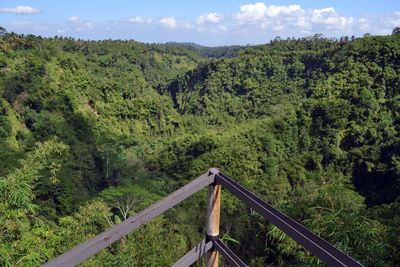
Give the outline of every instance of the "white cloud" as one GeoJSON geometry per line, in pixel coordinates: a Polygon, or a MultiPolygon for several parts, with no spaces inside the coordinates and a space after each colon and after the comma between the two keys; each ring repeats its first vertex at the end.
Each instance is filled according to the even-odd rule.
{"type": "Polygon", "coordinates": [[[343,30],[348,26],[352,24],[353,20],[353,18],[349,17],[339,16],[336,11],[333,7],[327,7],[329,8],[320,9],[316,9],[312,10],[311,17],[311,22],[315,24],[326,25],[331,28],[334,28],[343,30]]]}
{"type": "Polygon", "coordinates": [[[209,13],[198,16],[196,20],[196,25],[195,27],[197,31],[203,33],[207,32],[212,33],[226,32],[227,31],[227,27],[223,25],[218,25],[224,18],[225,17],[221,14],[215,13],[209,13]]]}
{"type": "Polygon", "coordinates": [[[400,26],[400,12],[392,12],[394,13],[390,15],[387,21],[387,23],[390,25],[388,26],[395,27],[400,26]]]}
{"type": "Polygon", "coordinates": [[[240,12],[234,15],[235,20],[240,24],[243,24],[247,22],[255,22],[264,21],[270,18],[274,18],[288,16],[298,15],[303,13],[303,9],[298,5],[290,5],[286,6],[284,5],[280,6],[272,5],[268,6],[261,2],[258,2],[253,4],[248,4],[240,6],[240,12]]]}
{"type": "Polygon", "coordinates": [[[223,19],[223,15],[216,13],[206,13],[208,14],[201,15],[197,17],[196,22],[196,23],[200,25],[208,23],[212,23],[215,24],[220,23],[223,19]]]}
{"type": "Polygon", "coordinates": [[[79,17],[75,16],[71,16],[68,21],[74,26],[74,30],[77,32],[80,32],[93,29],[94,27],[94,23],[89,21],[83,20],[79,17]]]}
{"type": "Polygon", "coordinates": [[[382,35],[387,34],[391,34],[394,27],[400,26],[400,12],[393,12],[388,14],[377,16],[364,16],[355,20],[354,24],[355,28],[358,32],[376,34],[382,35]]]}
{"type": "Polygon", "coordinates": [[[21,15],[34,14],[36,14],[40,12],[40,10],[32,7],[30,6],[17,6],[13,8],[6,8],[8,7],[2,8],[0,8],[0,13],[5,13],[21,15]]]}
{"type": "Polygon", "coordinates": [[[292,34],[297,35],[297,33],[308,33],[313,31],[317,32],[342,31],[344,35],[352,30],[354,19],[350,17],[339,15],[333,7],[329,7],[320,9],[304,9],[299,5],[267,5],[262,2],[258,2],[256,3],[243,5],[239,7],[239,12],[233,15],[233,18],[237,23],[244,30],[252,31],[257,29],[265,31],[292,33],[292,34]]]}
{"type": "Polygon", "coordinates": [[[240,12],[235,15],[235,19],[241,24],[247,22],[256,21],[260,20],[265,19],[265,15],[267,8],[267,6],[263,3],[259,2],[254,4],[249,4],[240,6],[240,12]]]}
{"type": "Polygon", "coordinates": [[[308,17],[306,16],[301,16],[297,18],[293,24],[293,25],[298,27],[304,30],[310,30],[311,28],[312,27],[308,17]]]}
{"type": "Polygon", "coordinates": [[[175,18],[171,17],[164,17],[159,20],[159,24],[163,27],[170,29],[173,29],[177,27],[177,20],[176,22],[175,18]]]}
{"type": "Polygon", "coordinates": [[[356,22],[358,29],[364,32],[365,33],[369,32],[369,30],[370,32],[372,28],[373,29],[372,25],[370,24],[370,20],[366,18],[359,18],[356,22]]]}
{"type": "Polygon", "coordinates": [[[303,11],[301,7],[298,5],[280,6],[270,5],[272,6],[267,6],[266,11],[266,15],[270,17],[276,17],[284,15],[292,15],[301,13],[303,11]]]}
{"type": "Polygon", "coordinates": [[[365,15],[361,17],[354,20],[353,24],[353,28],[354,32],[359,35],[367,33],[380,35],[391,34],[393,28],[400,25],[400,12],[393,12],[388,14],[382,15],[365,15]]]}
{"type": "Polygon", "coordinates": [[[152,22],[152,20],[151,19],[147,19],[140,16],[136,16],[132,17],[128,17],[126,21],[133,24],[148,24],[152,22]]]}

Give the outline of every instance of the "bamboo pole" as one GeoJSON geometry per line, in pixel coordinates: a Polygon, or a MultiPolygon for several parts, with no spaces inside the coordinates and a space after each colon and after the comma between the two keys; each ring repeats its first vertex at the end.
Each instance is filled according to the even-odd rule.
{"type": "MultiPolygon", "coordinates": [[[[208,240],[212,240],[218,238],[219,234],[220,222],[220,212],[221,190],[221,185],[214,182],[208,186],[207,211],[207,232],[206,232],[208,240]]],[[[206,257],[207,267],[218,267],[218,263],[219,253],[217,250],[213,249],[208,252],[206,257]]],[[[218,174],[219,170],[215,168],[210,169],[210,174],[218,174]]]]}

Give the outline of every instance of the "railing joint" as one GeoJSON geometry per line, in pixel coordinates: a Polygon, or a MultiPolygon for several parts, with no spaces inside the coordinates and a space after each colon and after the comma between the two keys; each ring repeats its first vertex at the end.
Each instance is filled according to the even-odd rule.
{"type": "Polygon", "coordinates": [[[220,173],[219,169],[217,168],[210,168],[209,171],[209,175],[215,174],[216,175],[220,173]]]}
{"type": "Polygon", "coordinates": [[[209,242],[211,241],[212,242],[216,241],[220,239],[219,236],[219,235],[214,236],[208,235],[206,235],[206,241],[209,242]]]}

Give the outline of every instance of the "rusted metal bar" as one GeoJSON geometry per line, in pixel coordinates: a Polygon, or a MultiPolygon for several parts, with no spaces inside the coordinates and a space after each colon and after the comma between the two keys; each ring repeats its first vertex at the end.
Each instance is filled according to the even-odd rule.
{"type": "Polygon", "coordinates": [[[341,266],[358,267],[363,266],[357,261],[344,253],[323,239],[319,237],[303,226],[276,209],[236,182],[224,174],[220,172],[216,176],[216,181],[226,188],[234,195],[243,201],[250,207],[257,211],[271,223],[275,225],[284,232],[320,259],[330,266],[341,266]]]}
{"type": "MultiPolygon", "coordinates": [[[[208,186],[207,212],[206,239],[208,241],[212,241],[218,238],[219,234],[220,220],[220,213],[221,191],[221,185],[214,182],[208,186]]],[[[217,250],[213,249],[207,253],[206,258],[207,267],[218,267],[219,253],[217,250]]],[[[219,170],[215,168],[210,169],[210,174],[215,175],[219,173],[219,170]]]]}
{"type": "Polygon", "coordinates": [[[232,251],[219,239],[215,241],[214,242],[214,248],[218,251],[220,252],[223,257],[231,266],[236,267],[246,267],[247,265],[232,251]]]}
{"type": "Polygon", "coordinates": [[[208,242],[204,239],[191,250],[187,253],[171,267],[188,267],[198,260],[199,259],[206,253],[213,248],[213,242],[210,241],[208,242]]]}
{"type": "Polygon", "coordinates": [[[214,182],[215,178],[215,174],[207,172],[191,182],[159,201],[140,212],[137,215],[130,217],[121,223],[87,241],[78,245],[69,251],[59,256],[45,264],[43,266],[47,267],[50,266],[74,266],[84,261],[106,247],[119,240],[140,226],[174,206],[208,185],[214,182]]]}

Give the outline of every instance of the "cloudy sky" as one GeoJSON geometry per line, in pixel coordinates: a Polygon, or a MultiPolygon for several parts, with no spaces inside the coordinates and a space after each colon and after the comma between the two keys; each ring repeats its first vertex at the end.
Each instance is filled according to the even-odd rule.
{"type": "Polygon", "coordinates": [[[140,0],[67,0],[63,1],[47,0],[0,0],[0,25],[10,31],[26,34],[30,33],[45,36],[59,35],[87,39],[133,39],[145,42],[166,42],[170,41],[187,42],[194,42],[205,45],[250,44],[264,43],[276,37],[302,37],[320,33],[328,37],[338,37],[346,35],[354,35],[359,36],[365,33],[381,35],[390,33],[395,26],[400,26],[400,0],[308,0],[274,1],[206,0],[191,1],[163,0],[140,0]]]}

